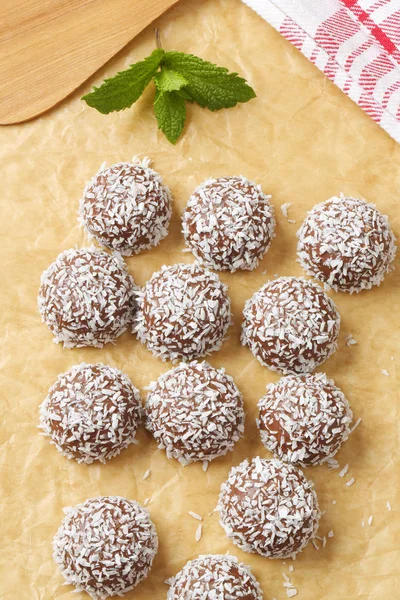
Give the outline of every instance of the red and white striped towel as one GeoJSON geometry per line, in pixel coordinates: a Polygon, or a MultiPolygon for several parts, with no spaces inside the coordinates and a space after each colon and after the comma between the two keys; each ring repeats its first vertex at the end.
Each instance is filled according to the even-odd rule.
{"type": "Polygon", "coordinates": [[[400,142],[400,0],[243,0],[297,48],[368,114],[375,121],[398,142],[400,142]]]}

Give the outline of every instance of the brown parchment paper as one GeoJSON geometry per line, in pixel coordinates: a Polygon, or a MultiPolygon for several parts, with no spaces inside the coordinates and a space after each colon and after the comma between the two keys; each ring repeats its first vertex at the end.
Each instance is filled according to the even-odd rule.
{"type": "Polygon", "coordinates": [[[165,580],[198,554],[231,552],[252,567],[263,588],[266,600],[286,598],[282,572],[288,573],[302,600],[329,600],[400,598],[399,571],[400,554],[399,363],[399,265],[380,288],[357,296],[333,295],[343,318],[339,350],[323,368],[346,393],[361,424],[337,456],[341,467],[349,463],[349,473],[342,479],[326,467],[306,471],[314,481],[324,514],[319,531],[323,537],[331,530],[335,533],[318,552],[310,544],[288,572],[289,565],[241,552],[225,538],[216,514],[207,516],[216,505],[219,488],[230,467],[247,457],[266,456],[255,425],[256,404],[268,384],[279,377],[260,366],[239,340],[241,313],[245,300],[273,275],[303,274],[295,259],[296,231],[308,208],[342,191],[374,202],[389,216],[396,235],[400,238],[399,198],[400,182],[400,147],[289,44],[239,0],[185,0],[158,21],[165,47],[194,53],[245,75],[259,96],[247,104],[215,114],[190,105],[184,136],[174,148],[157,130],[150,104],[153,92],[149,89],[133,109],[104,117],[86,106],[79,97],[107,77],[151,52],[155,40],[150,27],[70,99],[37,121],[0,129],[1,177],[1,256],[0,319],[1,400],[0,595],[1,600],[84,600],[88,597],[64,585],[52,558],[52,538],[63,516],[62,508],[101,494],[122,495],[142,502],[150,497],[149,510],[159,533],[160,549],[150,577],[126,597],[137,600],[166,598],[165,580]],[[247,414],[246,435],[229,456],[213,462],[206,474],[197,464],[184,468],[166,457],[142,429],[139,442],[106,465],[81,466],[62,457],[37,431],[38,407],[57,375],[80,361],[103,361],[124,370],[145,395],[143,388],[171,367],[154,358],[129,332],[104,349],[65,350],[55,344],[36,311],[36,296],[41,273],[63,249],[89,244],[77,223],[78,200],[87,181],[103,163],[129,159],[137,153],[150,156],[172,190],[175,201],[170,233],[157,249],[126,260],[130,271],[141,285],[163,264],[194,260],[184,249],[179,220],[192,189],[207,177],[240,173],[260,183],[273,197],[277,218],[277,236],[257,271],[222,275],[232,297],[234,324],[222,349],[208,360],[233,375],[244,396],[247,414]],[[202,539],[196,544],[195,533],[199,523],[187,514],[189,509],[204,516],[202,539]],[[291,201],[290,216],[298,222],[290,225],[278,207],[291,201]],[[351,333],[359,344],[348,348],[343,338],[351,333]],[[143,482],[142,476],[149,467],[152,475],[143,482]],[[356,481],[350,488],[344,484],[352,476],[356,481]]]}

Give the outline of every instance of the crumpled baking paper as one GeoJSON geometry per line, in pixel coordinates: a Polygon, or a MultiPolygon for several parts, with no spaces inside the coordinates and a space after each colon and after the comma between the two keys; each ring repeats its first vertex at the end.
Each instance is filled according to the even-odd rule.
{"type": "Polygon", "coordinates": [[[252,567],[268,600],[286,598],[282,573],[288,574],[301,600],[376,600],[399,598],[400,527],[399,390],[399,265],[380,288],[357,295],[332,294],[343,317],[339,351],[322,367],[346,393],[360,424],[337,456],[341,468],[350,465],[344,478],[326,466],[307,470],[307,476],[313,479],[324,514],[319,535],[327,539],[326,547],[317,539],[318,552],[311,543],[295,562],[293,573],[284,563],[241,552],[226,539],[214,510],[220,486],[230,467],[248,457],[269,455],[261,444],[255,422],[258,400],[277,375],[262,367],[239,342],[241,315],[245,300],[273,275],[302,275],[295,253],[297,230],[308,208],[340,192],[369,199],[388,215],[399,239],[400,147],[286,41],[239,0],[184,0],[157,21],[165,48],[194,53],[244,75],[255,89],[258,98],[232,109],[214,113],[190,105],[184,135],[174,147],[158,131],[151,106],[153,91],[150,87],[132,109],[104,116],[86,106],[79,98],[95,84],[149,54],[155,45],[152,27],[145,31],[80,90],[46,115],[32,122],[0,129],[1,177],[0,235],[2,267],[0,349],[1,364],[0,599],[5,600],[84,600],[89,597],[65,585],[52,559],[52,539],[63,516],[62,508],[101,494],[121,495],[141,501],[151,498],[148,506],[159,533],[160,549],[149,578],[126,596],[132,600],[164,600],[167,589],[164,580],[178,571],[186,561],[202,553],[231,553],[252,567]],[[234,324],[221,351],[210,356],[211,365],[227,368],[244,395],[247,417],[245,437],[227,457],[214,461],[205,474],[200,463],[183,468],[177,461],[169,460],[142,428],[139,442],[105,465],[80,465],[61,456],[38,432],[38,407],[58,374],[81,362],[102,361],[125,371],[145,397],[144,387],[171,367],[152,357],[129,332],[104,349],[64,349],[56,344],[37,313],[36,298],[41,273],[64,248],[89,245],[77,222],[78,201],[84,186],[105,160],[109,163],[130,159],[135,154],[150,156],[174,195],[174,213],[169,235],[158,248],[126,260],[137,283],[143,284],[160,265],[193,261],[180,233],[180,216],[194,187],[210,176],[242,174],[259,183],[272,195],[277,217],[277,234],[267,255],[255,271],[221,275],[232,297],[234,324]],[[195,536],[199,523],[188,514],[190,510],[204,516],[202,538],[196,543],[195,536]],[[289,217],[297,222],[289,223],[279,208],[290,201],[289,217]],[[358,345],[347,346],[344,338],[352,333],[358,345]],[[144,481],[141,476],[150,468],[152,474],[144,481]],[[354,476],[354,485],[345,485],[354,476]]]}

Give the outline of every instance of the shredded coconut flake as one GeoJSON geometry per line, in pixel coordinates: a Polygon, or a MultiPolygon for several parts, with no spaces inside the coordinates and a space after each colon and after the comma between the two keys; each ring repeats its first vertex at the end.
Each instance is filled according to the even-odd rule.
{"type": "Polygon", "coordinates": [[[203,526],[204,525],[200,524],[197,529],[196,531],[195,538],[196,542],[199,542],[202,536],[202,530],[203,526]]]}
{"type": "Polygon", "coordinates": [[[362,420],[363,419],[359,418],[357,420],[351,429],[350,433],[354,432],[354,431],[360,424],[362,420]]]}
{"type": "Polygon", "coordinates": [[[293,224],[296,223],[296,220],[292,219],[289,218],[289,216],[288,212],[290,207],[291,207],[292,203],[286,203],[281,206],[281,211],[283,215],[288,221],[288,222],[293,224]]]}
{"type": "Polygon", "coordinates": [[[351,335],[353,334],[350,334],[345,337],[345,339],[346,345],[349,347],[358,343],[356,339],[351,335]]]}
{"type": "Polygon", "coordinates": [[[296,588],[288,588],[290,589],[286,589],[286,591],[287,597],[291,598],[297,595],[298,592],[296,588]]]}
{"type": "Polygon", "coordinates": [[[319,551],[320,547],[319,549],[319,546],[315,540],[312,540],[312,543],[316,551],[319,551]]]}
{"type": "Polygon", "coordinates": [[[203,520],[203,517],[196,513],[191,511],[190,511],[187,513],[195,519],[201,521],[203,520]]]}

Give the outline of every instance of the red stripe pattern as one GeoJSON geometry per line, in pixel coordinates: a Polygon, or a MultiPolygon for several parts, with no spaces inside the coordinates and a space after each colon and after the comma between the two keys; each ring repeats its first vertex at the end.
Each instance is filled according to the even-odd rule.
{"type": "MultiPolygon", "coordinates": [[[[367,27],[372,34],[388,54],[392,55],[400,65],[400,53],[399,49],[400,43],[400,6],[397,1],[398,10],[394,9],[389,16],[382,20],[379,24],[374,21],[374,17],[379,17],[378,9],[379,9],[389,4],[388,0],[380,0],[367,10],[361,8],[358,0],[342,0],[343,4],[352,12],[363,25],[367,27]]],[[[396,1],[391,3],[395,5],[396,1]]]]}

